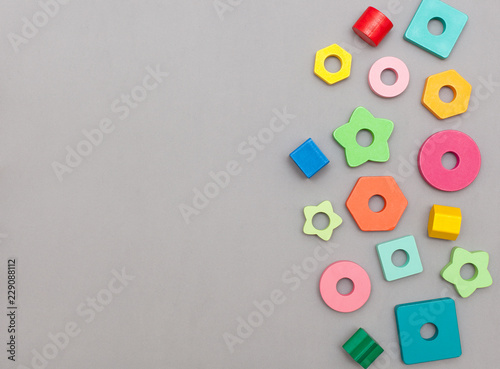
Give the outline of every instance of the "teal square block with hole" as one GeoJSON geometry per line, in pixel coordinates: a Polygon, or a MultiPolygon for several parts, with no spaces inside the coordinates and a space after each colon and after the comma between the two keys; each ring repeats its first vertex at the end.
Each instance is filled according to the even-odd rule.
{"type": "Polygon", "coordinates": [[[391,281],[417,274],[422,272],[423,268],[415,240],[414,236],[410,235],[390,241],[382,243],[376,245],[376,248],[384,276],[387,281],[391,281]],[[406,262],[400,266],[396,266],[392,261],[392,256],[397,250],[402,250],[406,255],[406,262]]]}
{"type": "Polygon", "coordinates": [[[462,352],[455,303],[451,298],[442,298],[439,299],[408,303],[395,306],[395,313],[401,353],[403,362],[407,365],[459,357],[462,352]],[[434,326],[435,330],[434,335],[428,338],[422,337],[421,332],[422,327],[429,323],[434,326]]]}
{"type": "Polygon", "coordinates": [[[442,59],[447,58],[450,54],[462,31],[468,19],[467,15],[447,4],[439,0],[422,0],[422,1],[404,35],[404,39],[442,59]],[[432,34],[428,29],[428,25],[431,20],[437,20],[441,22],[443,26],[443,32],[439,35],[432,34]]]}

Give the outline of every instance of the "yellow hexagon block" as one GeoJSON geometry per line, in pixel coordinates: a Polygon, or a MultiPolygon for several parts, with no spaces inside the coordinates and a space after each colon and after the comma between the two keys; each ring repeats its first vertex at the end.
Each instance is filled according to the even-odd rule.
{"type": "Polygon", "coordinates": [[[337,44],[334,44],[320,50],[316,53],[314,69],[314,73],[326,83],[331,85],[345,79],[349,77],[351,68],[352,56],[346,51],[337,44]],[[340,70],[334,73],[329,72],[325,67],[325,60],[329,57],[335,57],[340,60],[341,65],[340,70]]]}
{"type": "Polygon", "coordinates": [[[421,102],[431,113],[439,119],[443,119],[461,114],[467,111],[468,106],[472,89],[471,85],[459,74],[454,70],[450,70],[430,76],[426,80],[421,102]],[[454,92],[454,99],[450,102],[443,102],[438,94],[443,87],[448,87],[454,92]]]}
{"type": "Polygon", "coordinates": [[[462,215],[460,208],[439,205],[433,205],[433,206],[430,212],[428,224],[428,233],[429,237],[450,240],[456,240],[460,232],[462,215]]]}

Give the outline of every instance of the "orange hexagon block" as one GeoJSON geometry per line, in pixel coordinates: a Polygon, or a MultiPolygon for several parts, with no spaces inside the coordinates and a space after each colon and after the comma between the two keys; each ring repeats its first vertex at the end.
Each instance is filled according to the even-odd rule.
{"type": "Polygon", "coordinates": [[[408,202],[393,177],[389,176],[375,176],[373,177],[360,177],[356,183],[347,200],[346,205],[358,226],[363,231],[389,231],[394,229],[407,206],[408,202]],[[378,212],[372,211],[369,206],[369,199],[376,195],[381,196],[385,202],[384,208],[378,212]]]}
{"type": "Polygon", "coordinates": [[[333,44],[316,52],[314,68],[314,73],[325,82],[330,85],[340,81],[349,77],[351,68],[352,56],[345,50],[337,44],[333,44]],[[325,67],[325,60],[329,57],[336,57],[341,62],[341,66],[340,70],[334,73],[328,71],[325,67]]]}
{"type": "Polygon", "coordinates": [[[454,70],[450,70],[427,77],[421,102],[431,113],[439,119],[443,119],[467,112],[469,102],[472,89],[471,85],[459,74],[454,70]],[[447,103],[441,100],[439,96],[439,91],[444,87],[448,87],[454,92],[454,97],[452,101],[447,103]]]}

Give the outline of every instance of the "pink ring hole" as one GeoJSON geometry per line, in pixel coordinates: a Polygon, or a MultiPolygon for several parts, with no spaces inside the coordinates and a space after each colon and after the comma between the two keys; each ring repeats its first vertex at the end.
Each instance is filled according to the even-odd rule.
{"type": "Polygon", "coordinates": [[[405,63],[400,59],[393,57],[383,57],[375,62],[370,69],[368,76],[369,85],[373,92],[379,96],[389,98],[400,95],[408,87],[410,76],[409,71],[405,63]],[[382,72],[386,70],[392,70],[396,75],[396,82],[391,85],[384,84],[381,79],[382,72]]]}
{"type": "Polygon", "coordinates": [[[362,267],[352,261],[338,261],[332,264],[325,269],[320,279],[320,293],[325,303],[334,310],[341,312],[352,312],[362,307],[368,299],[371,291],[371,283],[368,275],[362,267]],[[352,291],[345,295],[340,293],[337,289],[337,283],[344,278],[352,280],[353,286],[352,291]]]}
{"type": "Polygon", "coordinates": [[[443,191],[457,191],[466,187],[472,183],[478,175],[481,164],[481,156],[479,148],[472,138],[462,132],[454,130],[444,130],[436,133],[430,136],[423,144],[420,149],[418,156],[418,164],[420,173],[426,182],[433,187],[443,191]],[[452,169],[445,168],[442,163],[442,157],[447,153],[453,153],[457,159],[457,165],[452,169]]]}

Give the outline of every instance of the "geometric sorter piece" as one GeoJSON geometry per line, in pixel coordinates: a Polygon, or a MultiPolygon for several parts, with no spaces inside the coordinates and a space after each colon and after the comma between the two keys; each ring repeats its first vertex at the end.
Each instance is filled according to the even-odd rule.
{"type": "Polygon", "coordinates": [[[481,154],[479,148],[472,138],[463,132],[452,130],[444,130],[431,135],[422,145],[418,154],[418,165],[420,173],[425,181],[433,187],[443,191],[457,191],[466,187],[472,183],[478,175],[481,164],[481,154]],[[445,168],[442,164],[442,158],[447,152],[456,155],[457,163],[454,168],[450,169],[445,168]]]}
{"type": "Polygon", "coordinates": [[[308,206],[304,207],[304,213],[306,220],[303,228],[303,232],[308,235],[316,235],[327,242],[331,237],[333,230],[339,226],[342,222],[342,218],[333,211],[332,205],[330,201],[326,200],[321,203],[317,206],[308,206]],[[319,230],[315,228],[312,222],[314,217],[317,213],[322,213],[327,215],[329,219],[329,223],[327,227],[323,229],[319,230]]]}
{"type": "Polygon", "coordinates": [[[369,71],[368,79],[371,90],[380,97],[391,98],[400,95],[407,88],[410,77],[409,71],[405,63],[401,60],[394,57],[388,56],[377,60],[372,66],[369,71]],[[387,85],[381,80],[382,73],[387,70],[393,71],[396,76],[396,81],[391,85],[387,85]]]}
{"type": "Polygon", "coordinates": [[[462,216],[460,208],[438,205],[433,205],[429,214],[428,229],[428,237],[450,240],[456,240],[460,232],[462,216]]]}
{"type": "Polygon", "coordinates": [[[352,337],[347,340],[342,347],[347,353],[359,364],[365,369],[369,367],[384,350],[373,338],[369,336],[367,332],[363,329],[359,328],[352,337]]]}
{"type": "Polygon", "coordinates": [[[423,0],[416,12],[404,35],[404,39],[442,59],[447,58],[450,54],[466,23],[468,19],[467,15],[452,7],[438,0],[423,0]],[[431,20],[437,20],[441,22],[443,26],[443,32],[439,35],[432,34],[428,29],[428,25],[431,20]]]}
{"type": "Polygon", "coordinates": [[[447,71],[429,76],[426,80],[422,96],[421,102],[437,119],[444,119],[461,114],[467,111],[472,90],[472,86],[457,72],[452,69],[447,71]],[[451,102],[445,102],[440,98],[439,93],[443,87],[447,87],[451,89],[454,95],[454,96],[451,102]]]}
{"type": "Polygon", "coordinates": [[[459,357],[462,353],[455,304],[454,300],[450,298],[439,299],[396,305],[395,312],[402,359],[406,365],[459,357]],[[431,338],[423,338],[421,334],[421,327],[428,323],[434,324],[436,332],[431,338]]]}
{"type": "Polygon", "coordinates": [[[330,308],[336,311],[346,313],[352,312],[362,307],[369,298],[371,290],[371,284],[370,279],[366,271],[359,265],[351,261],[341,260],[333,263],[324,270],[320,278],[319,287],[320,293],[323,300],[330,308]],[[353,285],[352,291],[347,294],[341,294],[337,288],[337,283],[344,278],[351,280],[353,285]]]}
{"type": "Polygon", "coordinates": [[[489,256],[488,252],[480,251],[470,252],[459,247],[454,247],[451,253],[450,262],[441,270],[441,276],[447,281],[455,285],[457,291],[461,297],[466,298],[470,296],[476,289],[489,287],[493,283],[492,278],[488,270],[489,256]],[[461,277],[460,273],[461,267],[466,264],[472,264],[475,269],[475,273],[471,278],[466,280],[461,277]]]}
{"type": "Polygon", "coordinates": [[[372,177],[360,177],[354,186],[346,202],[346,206],[360,229],[363,231],[389,231],[394,229],[399,221],[408,203],[393,177],[389,176],[374,176],[372,177]],[[369,206],[369,199],[377,195],[383,198],[385,203],[384,207],[381,211],[377,212],[372,211],[369,206]]]}
{"type": "Polygon", "coordinates": [[[316,173],[322,168],[330,162],[325,155],[321,151],[311,138],[309,138],[289,155],[296,164],[308,178],[312,177],[316,173]]]}
{"type": "Polygon", "coordinates": [[[370,6],[365,11],[352,27],[353,31],[361,38],[371,46],[376,47],[386,35],[391,30],[393,26],[392,22],[380,11],[370,6]]]}
{"type": "Polygon", "coordinates": [[[351,68],[352,56],[345,50],[337,44],[334,44],[317,51],[315,58],[314,72],[318,77],[328,84],[331,85],[349,77],[351,68]],[[340,61],[341,65],[340,70],[334,73],[328,71],[325,67],[325,60],[330,57],[335,57],[340,61]]]}
{"type": "Polygon", "coordinates": [[[376,248],[383,272],[384,277],[387,281],[391,281],[417,274],[423,271],[422,265],[416,243],[414,237],[410,235],[390,241],[382,243],[377,245],[376,248]],[[405,263],[401,266],[396,266],[392,261],[392,256],[394,252],[400,250],[405,251],[407,258],[405,263]]]}
{"type": "Polygon", "coordinates": [[[375,118],[368,110],[363,107],[357,107],[352,114],[348,122],[333,131],[333,138],[345,149],[345,153],[347,164],[351,167],[356,167],[368,161],[381,162],[385,162],[389,159],[390,153],[389,151],[388,140],[393,130],[394,126],[393,122],[387,119],[375,118]],[[372,134],[373,140],[369,146],[365,147],[360,145],[357,141],[357,134],[362,130],[367,130],[372,134]]]}

